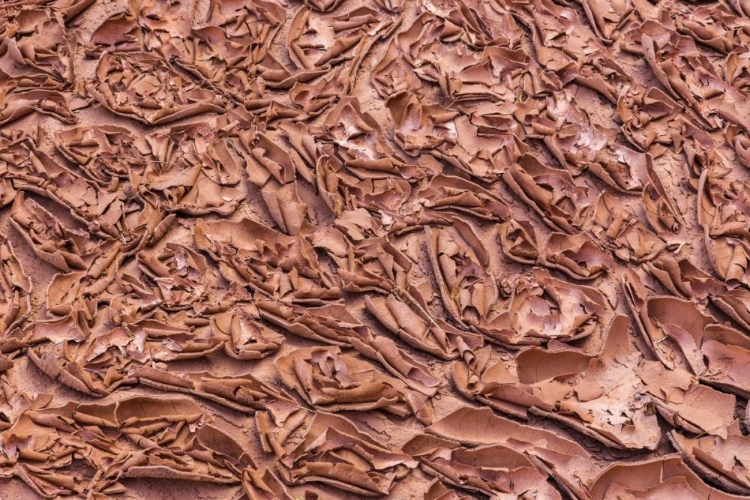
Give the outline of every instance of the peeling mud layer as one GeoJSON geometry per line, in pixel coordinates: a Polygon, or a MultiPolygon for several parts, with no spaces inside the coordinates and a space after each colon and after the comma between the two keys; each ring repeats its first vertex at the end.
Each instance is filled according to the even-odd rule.
{"type": "Polygon", "coordinates": [[[4,0],[0,13],[0,499],[341,499],[728,500],[750,494],[750,1],[593,0],[4,0]]]}

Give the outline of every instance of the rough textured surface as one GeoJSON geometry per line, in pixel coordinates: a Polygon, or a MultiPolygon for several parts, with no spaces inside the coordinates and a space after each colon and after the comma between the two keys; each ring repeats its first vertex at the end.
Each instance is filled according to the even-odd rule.
{"type": "Polygon", "coordinates": [[[625,0],[34,0],[3,2],[0,12],[0,498],[269,499],[389,497],[403,499],[731,499],[750,494],[750,230],[750,93],[750,3],[625,0]]]}

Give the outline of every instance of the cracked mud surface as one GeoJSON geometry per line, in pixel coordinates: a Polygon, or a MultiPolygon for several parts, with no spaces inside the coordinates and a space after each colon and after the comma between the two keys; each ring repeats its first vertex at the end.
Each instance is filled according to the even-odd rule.
{"type": "Polygon", "coordinates": [[[0,499],[64,498],[343,499],[672,499],[727,500],[750,495],[750,201],[750,2],[607,0],[31,0],[3,2],[0,9],[0,499]]]}

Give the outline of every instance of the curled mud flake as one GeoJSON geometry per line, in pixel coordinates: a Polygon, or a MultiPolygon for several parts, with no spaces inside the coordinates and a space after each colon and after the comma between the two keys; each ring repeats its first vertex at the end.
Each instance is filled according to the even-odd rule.
{"type": "Polygon", "coordinates": [[[559,492],[548,482],[548,475],[538,470],[527,456],[511,447],[502,445],[492,445],[470,448],[463,446],[457,442],[425,434],[416,436],[404,445],[404,451],[419,460],[421,468],[428,474],[456,487],[491,497],[528,495],[541,500],[556,500],[562,498],[559,492]]]}
{"type": "Polygon", "coordinates": [[[693,374],[705,383],[745,397],[750,391],[750,380],[742,371],[741,365],[750,361],[750,342],[746,335],[735,329],[718,323],[714,317],[701,312],[693,302],[677,298],[664,296],[649,296],[634,273],[630,273],[623,279],[633,313],[637,315],[639,326],[646,342],[657,357],[669,369],[680,368],[693,374]]]}
{"type": "Polygon", "coordinates": [[[709,259],[716,273],[731,288],[748,283],[748,257],[750,253],[747,243],[749,234],[747,228],[747,198],[750,193],[750,184],[738,180],[727,170],[711,169],[703,172],[698,185],[698,219],[704,231],[704,240],[709,259]]]}
{"type": "Polygon", "coordinates": [[[705,299],[709,296],[713,297],[722,295],[724,291],[721,283],[713,277],[686,259],[676,260],[669,256],[662,254],[655,259],[644,264],[644,268],[653,276],[668,290],[674,295],[690,299],[705,299]]]}
{"type": "Polygon", "coordinates": [[[409,63],[420,78],[429,82],[439,82],[441,74],[446,74],[442,69],[443,64],[456,62],[461,59],[461,55],[447,48],[453,43],[460,40],[463,33],[459,26],[449,20],[429,12],[422,12],[409,27],[395,36],[395,40],[405,60],[409,63]]]}
{"type": "Polygon", "coordinates": [[[464,44],[478,51],[488,46],[497,46],[513,48],[519,46],[522,36],[522,31],[518,26],[512,14],[499,4],[488,4],[475,0],[461,0],[453,4],[442,4],[433,0],[426,0],[423,9],[433,14],[457,27],[463,31],[461,38],[464,44]]]}
{"type": "Polygon", "coordinates": [[[175,311],[192,309],[198,312],[217,313],[227,309],[231,304],[231,292],[223,286],[218,270],[210,264],[204,256],[183,245],[168,242],[158,251],[154,248],[143,249],[136,254],[139,269],[148,279],[148,283],[156,285],[150,288],[158,291],[161,297],[160,307],[166,311],[175,311]]]}
{"type": "Polygon", "coordinates": [[[645,391],[661,416],[673,426],[695,434],[708,434],[726,438],[728,431],[735,422],[733,409],[736,403],[736,397],[699,383],[695,377],[688,372],[680,369],[668,370],[661,362],[642,360],[635,371],[645,386],[645,391]]]}
{"type": "Polygon", "coordinates": [[[479,134],[479,129],[465,116],[436,104],[423,104],[415,95],[404,92],[393,96],[388,100],[387,105],[396,124],[395,141],[409,154],[428,152],[446,161],[455,167],[475,177],[489,182],[497,179],[501,173],[520,158],[528,149],[514,133],[487,135],[479,134]]]}
{"type": "Polygon", "coordinates": [[[750,17],[750,2],[747,0],[729,0],[729,4],[738,14],[750,17]]]}
{"type": "Polygon", "coordinates": [[[207,372],[193,372],[175,373],[171,370],[160,370],[144,367],[133,370],[132,377],[137,380],[140,384],[167,392],[179,392],[196,396],[235,410],[248,413],[266,409],[267,405],[279,402],[292,404],[293,400],[289,396],[268,384],[259,380],[250,373],[227,376],[217,376],[207,372]]]}
{"type": "Polygon", "coordinates": [[[725,131],[725,138],[734,149],[738,160],[744,166],[750,168],[750,135],[735,125],[729,125],[725,131]]]}
{"type": "Polygon", "coordinates": [[[408,279],[408,274],[412,267],[413,263],[406,255],[396,248],[387,237],[363,240],[354,245],[348,242],[344,243],[346,250],[342,249],[340,257],[346,257],[345,261],[340,266],[337,272],[344,282],[344,290],[348,292],[360,293],[375,292],[387,294],[397,289],[405,290],[409,288],[408,279]]]}
{"type": "Polygon", "coordinates": [[[722,287],[718,287],[711,290],[710,301],[731,318],[738,324],[744,328],[746,332],[750,332],[750,301],[750,291],[744,288],[740,287],[729,289],[722,287]]]}
{"type": "Polygon", "coordinates": [[[457,324],[467,327],[480,325],[492,320],[494,304],[498,301],[498,291],[495,277],[489,271],[489,254],[471,225],[459,219],[454,219],[453,229],[425,227],[425,241],[432,268],[445,309],[457,324]]]}
{"type": "Polygon", "coordinates": [[[660,89],[654,87],[646,88],[639,86],[634,86],[619,97],[617,107],[618,114],[623,123],[621,129],[626,138],[635,146],[644,151],[650,151],[656,155],[660,148],[669,147],[678,148],[681,142],[681,125],[684,118],[681,113],[683,108],[660,89]]]}
{"type": "Polygon", "coordinates": [[[302,441],[295,447],[287,451],[279,461],[282,479],[289,484],[302,484],[310,482],[319,482],[341,490],[368,497],[388,495],[396,482],[417,466],[417,462],[399,449],[381,445],[376,439],[361,431],[345,418],[333,415],[319,413],[312,416],[302,441]]]}
{"type": "Polygon", "coordinates": [[[557,160],[576,176],[587,170],[615,189],[628,193],[639,192],[647,181],[646,164],[648,160],[645,155],[615,143],[616,129],[602,127],[591,123],[587,113],[579,108],[572,95],[566,91],[558,92],[547,98],[546,111],[531,124],[531,131],[537,135],[541,135],[545,143],[557,160]]]}
{"type": "Polygon", "coordinates": [[[467,408],[456,410],[426,429],[426,433],[470,447],[481,446],[506,446],[527,456],[543,475],[550,475],[565,493],[586,497],[586,488],[601,471],[603,467],[580,445],[549,430],[522,424],[496,415],[488,408],[467,408]]]}
{"type": "Polygon", "coordinates": [[[504,254],[510,259],[521,264],[536,264],[540,256],[540,252],[536,230],[532,223],[527,220],[510,219],[509,221],[499,226],[499,235],[504,254]]]}
{"type": "MultiPolygon", "coordinates": [[[[514,367],[501,360],[491,361],[491,348],[488,346],[476,351],[474,357],[454,362],[452,368],[452,381],[459,393],[467,398],[475,400],[500,412],[513,417],[528,420],[528,409],[534,406],[549,410],[553,409],[532,393],[526,385],[520,383],[514,367]]],[[[586,356],[576,353],[570,355],[581,357],[587,361],[586,356]]]]}
{"type": "Polygon", "coordinates": [[[750,39],[750,19],[734,15],[725,5],[700,6],[688,15],[678,16],[675,20],[678,31],[691,37],[695,40],[721,52],[728,53],[737,47],[742,46],[746,47],[750,39]]]}
{"type": "Polygon", "coordinates": [[[554,74],[563,85],[573,82],[589,87],[615,104],[620,92],[630,79],[626,72],[621,68],[607,48],[592,31],[586,28],[574,9],[557,5],[550,0],[512,0],[508,2],[510,8],[531,30],[533,43],[539,64],[548,72],[554,74]]]}
{"type": "Polygon", "coordinates": [[[480,335],[456,329],[441,319],[434,319],[427,312],[426,304],[412,298],[402,300],[392,294],[385,297],[365,297],[365,302],[368,312],[377,318],[379,322],[393,334],[415,349],[429,353],[441,359],[448,360],[456,359],[463,356],[467,353],[482,346],[483,340],[480,335]]]}
{"type": "Polygon", "coordinates": [[[239,443],[222,431],[208,423],[212,418],[191,400],[177,398],[154,398],[137,396],[106,404],[87,404],[69,403],[65,406],[26,411],[12,427],[0,434],[6,459],[15,465],[15,474],[42,497],[53,498],[57,495],[108,495],[125,492],[124,486],[117,481],[122,478],[148,478],[195,481],[222,484],[241,484],[241,470],[254,465],[239,443]],[[39,461],[46,461],[46,467],[38,467],[39,461]]]}
{"type": "Polygon", "coordinates": [[[591,207],[588,195],[588,189],[575,184],[569,172],[549,167],[543,164],[535,155],[529,153],[523,155],[518,161],[507,169],[502,175],[502,179],[515,194],[541,216],[544,221],[552,228],[572,234],[578,233],[584,224],[591,207]]]}
{"type": "Polygon", "coordinates": [[[313,247],[301,236],[291,237],[278,232],[250,219],[243,219],[236,222],[224,220],[209,222],[201,219],[195,227],[195,240],[198,248],[208,253],[218,265],[223,277],[230,282],[237,282],[266,297],[294,303],[321,304],[326,301],[340,299],[341,290],[334,285],[332,276],[322,268],[313,247]]]}
{"type": "MultiPolygon", "coordinates": [[[[145,45],[194,75],[215,90],[252,111],[268,108],[274,103],[265,91],[266,83],[275,88],[289,88],[296,81],[311,79],[317,74],[309,72],[300,72],[293,75],[267,51],[271,45],[285,17],[285,9],[277,5],[259,1],[255,2],[232,2],[212,3],[208,19],[202,26],[193,26],[185,36],[171,36],[163,31],[170,31],[171,24],[147,28],[154,23],[151,16],[139,16],[139,23],[150,31],[145,41],[145,45]]],[[[164,19],[168,20],[174,16],[167,15],[164,19]]],[[[179,23],[185,18],[182,13],[179,23]]]]}
{"type": "Polygon", "coordinates": [[[730,434],[724,437],[710,436],[691,438],[684,436],[676,431],[670,431],[670,440],[682,454],[685,461],[702,477],[718,485],[725,490],[737,494],[746,495],[750,493],[750,457],[748,443],[750,438],[743,436],[739,429],[739,424],[735,423],[730,429],[730,434]]]}
{"type": "Polygon", "coordinates": [[[249,467],[242,472],[242,484],[245,495],[247,495],[248,500],[294,500],[290,493],[284,484],[271,469],[263,468],[254,469],[256,468],[249,467]]]}
{"type": "Polygon", "coordinates": [[[6,125],[30,114],[37,113],[48,115],[53,117],[68,125],[76,123],[77,118],[70,109],[68,99],[61,92],[42,90],[32,90],[14,93],[8,93],[0,88],[0,126],[6,125]]]}
{"type": "Polygon", "coordinates": [[[675,234],[680,233],[684,225],[684,221],[682,217],[676,209],[671,197],[664,187],[661,179],[654,169],[653,160],[651,155],[646,154],[646,167],[649,181],[643,188],[642,200],[648,222],[658,235],[668,240],[675,234]]]}
{"type": "Polygon", "coordinates": [[[426,365],[416,360],[403,350],[392,340],[383,336],[377,336],[369,332],[366,337],[360,338],[352,337],[349,342],[359,353],[368,358],[379,362],[392,374],[403,381],[410,388],[427,396],[433,396],[443,384],[442,379],[436,377],[426,365]]]}
{"type": "Polygon", "coordinates": [[[614,269],[615,265],[611,254],[605,251],[588,235],[584,233],[572,236],[564,233],[552,233],[547,240],[543,257],[543,263],[548,266],[556,268],[574,279],[585,280],[593,279],[614,269]]]}
{"type": "Polygon", "coordinates": [[[734,51],[727,56],[726,63],[724,70],[724,75],[727,82],[738,90],[747,94],[750,90],[750,52],[743,48],[734,51]]]}
{"type": "Polygon", "coordinates": [[[553,340],[563,342],[569,342],[592,337],[582,344],[584,351],[598,350],[604,337],[606,326],[612,313],[602,293],[590,287],[568,283],[551,277],[548,271],[535,267],[529,276],[522,276],[516,284],[508,312],[507,320],[511,335],[501,340],[505,335],[497,339],[504,343],[515,345],[541,345],[553,340]]]}
{"type": "Polygon", "coordinates": [[[54,138],[55,145],[58,151],[69,160],[75,163],[86,172],[91,179],[103,186],[117,185],[128,180],[131,171],[142,172],[146,167],[149,160],[148,155],[150,148],[143,136],[135,136],[126,128],[105,125],[92,127],[82,126],[58,132],[54,138]]]}
{"type": "Polygon", "coordinates": [[[415,91],[421,87],[421,81],[412,68],[400,52],[399,47],[395,40],[391,40],[387,50],[380,61],[372,70],[370,76],[372,84],[375,89],[381,97],[386,99],[403,91],[411,92],[415,91]]]}
{"type": "Polygon", "coordinates": [[[305,3],[309,5],[316,10],[320,12],[328,12],[333,10],[341,4],[343,0],[306,0],[305,3]]]}
{"type": "Polygon", "coordinates": [[[121,12],[112,15],[94,30],[90,38],[90,45],[86,46],[86,53],[90,56],[96,56],[104,51],[115,52],[137,52],[143,50],[145,45],[144,32],[130,12],[121,12]]]}
{"type": "Polygon", "coordinates": [[[68,22],[83,12],[96,2],[93,0],[56,0],[49,3],[55,11],[61,12],[65,21],[68,22]]]}
{"type": "Polygon", "coordinates": [[[439,479],[435,479],[430,484],[427,490],[424,494],[423,500],[470,500],[471,497],[462,494],[445,486],[439,479]]]}
{"type": "Polygon", "coordinates": [[[400,417],[405,417],[413,414],[423,422],[430,425],[433,413],[422,395],[412,391],[400,380],[385,374],[373,364],[352,355],[343,355],[337,347],[321,348],[299,348],[286,356],[277,358],[275,363],[282,380],[287,387],[296,391],[309,404],[326,412],[382,410],[400,417]]]}
{"type": "Polygon", "coordinates": [[[85,270],[100,254],[100,246],[90,239],[90,235],[79,229],[66,228],[57,218],[32,199],[19,192],[16,196],[11,214],[11,223],[32,247],[39,258],[65,272],[70,272],[71,268],[85,270]]]}
{"type": "Polygon", "coordinates": [[[254,360],[261,359],[274,354],[280,349],[284,342],[284,336],[263,325],[259,320],[259,313],[250,306],[238,307],[223,313],[215,315],[211,318],[212,327],[218,333],[225,335],[227,339],[224,344],[224,350],[231,357],[242,360],[254,360]]]}
{"type": "Polygon", "coordinates": [[[659,255],[667,246],[666,242],[649,230],[647,226],[640,221],[630,208],[622,204],[621,200],[607,193],[603,193],[600,197],[594,214],[591,232],[603,246],[613,252],[616,257],[626,262],[642,263],[653,259],[659,255]]]}
{"type": "Polygon", "coordinates": [[[618,39],[620,35],[620,31],[630,18],[634,11],[633,3],[629,0],[625,0],[616,2],[610,2],[599,0],[580,0],[579,2],[582,6],[589,22],[595,33],[606,43],[612,43],[618,39]]]}
{"type": "Polygon", "coordinates": [[[744,94],[719,77],[709,59],[699,51],[693,39],[678,34],[673,30],[655,21],[647,21],[640,26],[626,33],[624,37],[624,49],[643,55],[660,83],[674,95],[685,100],[705,125],[712,130],[720,127],[723,123],[723,119],[749,130],[750,102],[744,94]]]}
{"type": "Polygon", "coordinates": [[[531,385],[530,392],[538,397],[554,410],[533,407],[532,412],[553,419],[611,447],[626,449],[656,449],[661,437],[661,431],[656,418],[639,396],[642,386],[634,375],[633,368],[642,357],[631,343],[627,316],[619,316],[612,321],[601,354],[591,358],[583,371],[575,372],[580,362],[565,352],[547,353],[538,349],[531,349],[518,354],[516,362],[525,370],[519,373],[521,381],[531,385]],[[544,369],[550,372],[540,376],[544,369]],[[576,396],[570,396],[571,390],[576,396]]]}
{"type": "Polygon", "coordinates": [[[65,27],[61,16],[52,9],[21,9],[9,20],[0,34],[0,59],[12,64],[3,64],[4,69],[10,72],[10,82],[4,82],[3,86],[12,85],[18,88],[31,87],[41,90],[63,90],[71,85],[74,79],[73,58],[72,49],[68,41],[65,27]]]}
{"type": "Polygon", "coordinates": [[[349,314],[345,307],[338,305],[327,305],[320,307],[305,307],[285,304],[275,301],[257,301],[256,305],[261,318],[283,329],[287,332],[297,336],[337,346],[345,346],[352,338],[369,336],[369,329],[349,314]]]}
{"type": "Polygon", "coordinates": [[[160,58],[143,52],[132,53],[105,53],[100,59],[97,66],[96,75],[87,86],[87,90],[103,106],[117,114],[135,119],[149,125],[159,125],[200,114],[222,112],[227,105],[226,101],[212,91],[204,89],[195,84],[168,67],[160,58]]]}
{"type": "MultiPolygon", "coordinates": [[[[0,241],[0,335],[6,335],[25,320],[31,311],[31,305],[32,283],[18,259],[10,242],[3,236],[0,241]]],[[[0,352],[7,353],[0,342],[0,352]]]]}
{"type": "Polygon", "coordinates": [[[387,34],[393,26],[391,18],[368,6],[364,6],[333,16],[323,16],[316,14],[305,8],[299,10],[290,24],[287,42],[290,58],[300,68],[312,69],[354,60],[355,68],[367,52],[374,39],[387,34]]]}
{"type": "Polygon", "coordinates": [[[687,498],[698,500],[738,500],[743,497],[731,495],[709,486],[685,464],[678,454],[673,454],[638,462],[616,463],[610,466],[598,475],[589,487],[589,493],[591,500],[608,500],[618,498],[687,498]]]}

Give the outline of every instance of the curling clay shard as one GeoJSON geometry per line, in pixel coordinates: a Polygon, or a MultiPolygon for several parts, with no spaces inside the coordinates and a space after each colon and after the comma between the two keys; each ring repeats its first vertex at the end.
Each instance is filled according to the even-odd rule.
{"type": "Polygon", "coordinates": [[[420,199],[424,199],[423,205],[433,210],[446,211],[453,211],[474,216],[482,220],[497,221],[504,221],[510,218],[511,214],[509,206],[495,194],[473,182],[457,177],[440,174],[435,176],[425,188],[419,191],[420,199]]]}
{"type": "Polygon", "coordinates": [[[583,171],[587,170],[615,189],[628,193],[639,192],[647,181],[647,156],[615,143],[616,129],[602,127],[591,122],[587,113],[578,107],[577,103],[570,91],[560,91],[547,98],[545,112],[534,120],[530,127],[534,134],[542,136],[544,142],[559,162],[575,175],[580,175],[583,171]]]}
{"type": "Polygon", "coordinates": [[[66,29],[61,16],[52,9],[40,8],[36,9],[21,9],[8,19],[0,39],[0,60],[8,64],[3,64],[4,69],[11,72],[8,76],[11,80],[4,85],[16,85],[43,90],[64,90],[72,84],[74,79],[73,52],[67,37],[66,29]]]}
{"type": "Polygon", "coordinates": [[[15,199],[11,215],[11,223],[24,237],[34,250],[37,256],[42,260],[65,272],[70,272],[71,268],[78,269],[87,269],[89,264],[99,255],[99,248],[91,241],[87,233],[78,229],[70,229],[66,227],[49,212],[32,199],[19,192],[15,199]]]}
{"type": "Polygon", "coordinates": [[[743,48],[734,51],[727,56],[724,75],[727,82],[740,91],[747,94],[750,89],[750,52],[743,48]]]}
{"type": "Polygon", "coordinates": [[[673,426],[695,434],[708,434],[725,438],[734,421],[734,409],[737,397],[702,384],[689,372],[679,369],[668,370],[661,362],[644,360],[638,366],[636,372],[645,387],[645,391],[661,416],[673,426]]]}
{"type": "Polygon", "coordinates": [[[424,305],[413,299],[402,300],[392,294],[387,297],[365,297],[365,303],[368,311],[388,330],[413,348],[429,353],[441,359],[449,360],[456,359],[466,352],[482,346],[483,340],[480,335],[456,329],[444,321],[429,316],[424,305]]]}
{"type": "Polygon", "coordinates": [[[389,494],[396,482],[417,466],[417,462],[399,449],[381,444],[374,438],[358,429],[354,424],[342,417],[320,413],[312,416],[309,420],[307,429],[301,442],[287,450],[279,460],[281,478],[289,484],[301,484],[309,482],[318,482],[362,496],[371,497],[389,494]]]}
{"type": "Polygon", "coordinates": [[[700,311],[693,302],[672,297],[660,296],[649,296],[642,291],[636,292],[643,287],[637,283],[637,276],[633,272],[625,277],[626,290],[630,290],[630,302],[634,314],[638,315],[638,323],[645,340],[659,360],[669,369],[679,368],[692,373],[703,382],[742,396],[750,393],[750,379],[742,373],[742,367],[750,358],[750,342],[744,334],[728,326],[718,324],[715,318],[700,311]]]}
{"type": "Polygon", "coordinates": [[[423,396],[409,390],[401,380],[385,375],[373,364],[351,355],[341,354],[337,346],[328,348],[300,348],[285,356],[277,358],[275,363],[282,380],[287,387],[296,391],[309,404],[328,412],[381,410],[400,417],[414,415],[429,426],[432,418],[431,409],[423,396]]]}
{"type": "Polygon", "coordinates": [[[670,233],[674,234],[680,233],[684,225],[683,219],[676,209],[671,197],[664,187],[660,177],[655,170],[653,160],[651,155],[646,155],[646,168],[648,176],[648,182],[643,188],[642,200],[648,222],[657,234],[668,240],[670,239],[670,233]]]}
{"type": "Polygon", "coordinates": [[[603,250],[589,235],[582,233],[573,236],[563,233],[552,233],[547,240],[543,261],[545,265],[557,268],[572,278],[582,280],[589,280],[598,277],[614,268],[614,261],[610,253],[603,250]]]}
{"type": "Polygon", "coordinates": [[[254,465],[239,443],[219,429],[209,424],[211,417],[192,401],[182,398],[159,399],[137,396],[106,404],[85,404],[69,403],[64,406],[28,411],[9,429],[0,434],[8,460],[15,465],[15,475],[42,497],[52,498],[56,495],[79,495],[88,492],[103,495],[120,493],[126,490],[118,478],[149,478],[206,482],[220,484],[240,484],[242,469],[254,465]],[[45,468],[37,467],[40,460],[49,463],[45,468]]]}
{"type": "Polygon", "coordinates": [[[334,285],[332,279],[321,266],[313,248],[304,238],[284,235],[250,219],[243,219],[236,222],[222,220],[213,222],[199,221],[195,228],[195,240],[198,248],[208,253],[218,265],[225,279],[237,282],[268,297],[278,298],[286,302],[296,302],[312,304],[320,304],[328,300],[340,299],[340,289],[334,285]]]}
{"type": "Polygon", "coordinates": [[[434,229],[429,226],[425,228],[425,240],[430,261],[444,307],[456,323],[468,326],[488,322],[495,316],[494,307],[499,295],[495,278],[489,271],[489,254],[471,225],[460,219],[455,218],[452,227],[434,229]]]}
{"type": "Polygon", "coordinates": [[[612,43],[619,38],[621,29],[630,18],[634,11],[633,3],[628,0],[622,2],[612,3],[600,0],[580,0],[579,2],[583,8],[590,25],[596,34],[606,43],[612,43]]]}
{"type": "Polygon", "coordinates": [[[85,126],[77,127],[59,132],[55,135],[54,140],[57,150],[68,159],[87,171],[92,179],[103,186],[108,186],[112,183],[117,184],[127,180],[132,170],[141,171],[145,169],[150,149],[143,136],[134,136],[127,128],[106,125],[93,127],[85,126]]]}
{"type": "Polygon", "coordinates": [[[422,84],[410,65],[402,55],[396,42],[393,39],[389,44],[387,50],[380,61],[372,70],[370,75],[372,84],[375,89],[382,98],[388,98],[403,91],[413,91],[421,87],[422,84]]]}
{"type": "Polygon", "coordinates": [[[8,94],[5,90],[0,90],[0,127],[33,113],[38,113],[52,116],[64,123],[69,125],[74,123],[78,120],[69,107],[69,102],[64,94],[56,91],[34,90],[8,94]]]}
{"type": "Polygon", "coordinates": [[[619,498],[687,498],[698,500],[738,500],[743,497],[731,495],[707,485],[683,462],[679,455],[674,454],[638,462],[613,464],[605,470],[594,480],[589,489],[589,493],[592,500],[611,500],[619,498]]]}
{"type": "Polygon", "coordinates": [[[255,360],[264,358],[277,352],[284,343],[284,337],[262,324],[259,320],[258,313],[253,308],[249,307],[238,307],[223,313],[215,315],[211,318],[212,328],[217,332],[227,337],[224,347],[226,353],[231,357],[242,360],[255,360]]]}
{"type": "Polygon", "coordinates": [[[520,352],[515,359],[515,367],[505,366],[502,361],[488,366],[487,351],[477,355],[476,369],[454,363],[454,380],[460,391],[498,410],[517,417],[527,418],[530,413],[552,419],[610,447],[624,449],[655,449],[662,436],[656,417],[640,394],[642,387],[635,375],[634,368],[642,357],[631,344],[627,316],[618,316],[612,322],[601,352],[593,356],[570,350],[551,352],[538,348],[531,348],[520,352]]]}
{"type": "Polygon", "coordinates": [[[750,493],[750,454],[748,454],[748,437],[742,435],[736,422],[731,428],[729,435],[724,437],[710,436],[691,438],[682,435],[673,430],[670,434],[670,440],[683,455],[684,459],[704,478],[717,484],[723,489],[730,492],[743,495],[750,493]]]}
{"type": "Polygon", "coordinates": [[[731,288],[748,283],[748,252],[745,242],[748,236],[744,207],[750,187],[748,183],[739,181],[729,170],[716,168],[703,172],[698,185],[698,219],[704,231],[704,240],[709,259],[716,273],[731,288]]]}
{"type": "Polygon", "coordinates": [[[547,482],[548,476],[535,468],[532,462],[527,456],[511,447],[500,445],[493,445],[470,448],[464,447],[460,443],[423,434],[415,437],[404,445],[404,451],[418,459],[423,470],[445,482],[469,491],[486,495],[490,497],[531,495],[540,500],[556,500],[562,498],[557,490],[547,482]]]}
{"type": "Polygon", "coordinates": [[[511,260],[523,264],[535,264],[539,258],[540,252],[535,228],[530,221],[524,220],[511,219],[499,227],[499,236],[505,256],[511,260]]]}
{"type": "Polygon", "coordinates": [[[617,107],[618,114],[623,123],[621,129],[627,139],[641,150],[650,150],[655,151],[660,147],[679,147],[681,139],[679,136],[685,119],[682,113],[683,107],[676,102],[661,90],[655,87],[646,88],[639,86],[634,86],[619,97],[617,107]]]}
{"type": "Polygon", "coordinates": [[[476,351],[469,361],[460,360],[453,363],[452,370],[452,380],[458,392],[469,399],[473,399],[502,413],[525,420],[529,419],[528,410],[531,406],[542,407],[551,410],[541,399],[530,392],[528,387],[520,382],[514,367],[500,360],[492,362],[491,357],[492,349],[488,346],[476,351]]]}
{"type": "Polygon", "coordinates": [[[700,52],[691,38],[677,34],[673,29],[655,21],[646,21],[640,26],[631,30],[624,35],[624,49],[641,54],[646,59],[659,82],[674,95],[683,99],[693,108],[705,126],[711,129],[719,128],[723,123],[723,119],[749,130],[750,122],[747,118],[750,114],[750,105],[745,95],[719,77],[709,59],[700,52]]]}
{"type": "Polygon", "coordinates": [[[569,494],[585,498],[587,493],[586,488],[602,469],[602,465],[595,460],[583,447],[571,440],[561,437],[559,433],[519,423],[496,415],[488,408],[461,408],[451,413],[426,429],[426,433],[467,446],[506,446],[529,457],[541,473],[551,475],[558,486],[569,494]]]}
{"type": "MultiPolygon", "coordinates": [[[[406,289],[410,286],[407,282],[408,274],[414,264],[405,254],[395,247],[390,240],[384,237],[364,240],[356,244],[352,244],[346,241],[341,242],[341,253],[335,253],[339,249],[321,242],[317,243],[337,259],[342,259],[337,273],[344,282],[344,289],[348,292],[364,293],[371,292],[388,293],[397,288],[406,289]]],[[[330,238],[332,232],[320,237],[330,238]]],[[[343,236],[340,232],[336,235],[343,240],[343,236]]]]}
{"type": "Polygon", "coordinates": [[[677,16],[675,20],[678,31],[691,37],[698,42],[721,52],[727,53],[740,46],[746,47],[750,39],[750,19],[736,15],[723,5],[701,6],[688,15],[677,16]]]}
{"type": "Polygon", "coordinates": [[[735,125],[729,125],[725,131],[725,138],[734,149],[740,163],[744,166],[750,168],[750,136],[735,125]]]}
{"type": "MultiPolygon", "coordinates": [[[[557,5],[550,0],[514,1],[507,2],[511,11],[532,30],[532,40],[540,65],[548,71],[555,74],[563,85],[573,82],[589,87],[614,103],[617,99],[620,89],[630,81],[626,73],[617,63],[610,52],[592,31],[585,26],[574,9],[557,5]]],[[[593,2],[587,2],[590,8],[593,2]]]]}
{"type": "Polygon", "coordinates": [[[282,403],[294,404],[289,396],[255,377],[251,373],[220,377],[207,372],[186,372],[178,374],[144,367],[135,369],[131,376],[141,384],[167,392],[178,392],[193,395],[216,403],[231,409],[251,414],[256,411],[266,409],[267,405],[282,403]]]}
{"type": "Polygon", "coordinates": [[[571,176],[567,171],[552,168],[545,165],[534,155],[529,153],[524,155],[503,173],[502,179],[515,194],[535,211],[551,228],[573,234],[578,233],[581,229],[591,208],[587,188],[576,185],[571,176]]]}
{"type": "MultiPolygon", "coordinates": [[[[32,282],[19,261],[10,242],[4,236],[0,240],[0,334],[5,335],[22,324],[31,311],[32,282]]],[[[2,348],[0,343],[0,352],[8,352],[2,348]]]]}
{"type": "MultiPolygon", "coordinates": [[[[687,259],[676,260],[663,254],[653,260],[644,264],[644,268],[674,295],[692,299],[704,299],[709,296],[714,297],[723,295],[723,287],[721,283],[687,259]]],[[[735,292],[742,293],[741,289],[734,289],[735,292]]],[[[727,302],[731,302],[731,299],[727,298],[727,302]]]]}
{"type": "Polygon", "coordinates": [[[428,490],[424,494],[423,500],[469,500],[470,497],[459,493],[452,489],[447,488],[440,480],[436,479],[430,483],[428,490]]]}
{"type": "Polygon", "coordinates": [[[513,336],[505,340],[508,344],[529,345],[539,345],[554,340],[568,342],[593,336],[592,342],[602,338],[612,313],[602,293],[590,287],[568,283],[551,277],[548,271],[536,267],[529,276],[523,276],[516,285],[508,314],[513,336]]]}
{"type": "Polygon", "coordinates": [[[404,92],[392,96],[386,103],[395,123],[395,140],[408,154],[417,154],[424,151],[443,159],[455,167],[473,176],[485,181],[493,181],[507,168],[529,149],[512,133],[487,136],[478,133],[478,128],[465,116],[436,104],[425,104],[414,94],[404,92]]]}
{"type": "Polygon", "coordinates": [[[227,105],[226,100],[211,91],[204,89],[167,67],[161,58],[142,52],[132,53],[104,53],[98,63],[95,78],[87,85],[87,89],[96,99],[103,106],[117,114],[135,119],[149,125],[158,125],[201,114],[221,112],[227,105]]]}
{"type": "Polygon", "coordinates": [[[654,259],[667,247],[667,243],[651,231],[638,218],[632,210],[623,204],[621,200],[607,193],[603,193],[599,198],[593,218],[592,233],[604,247],[608,249],[618,258],[626,262],[640,263],[654,259]]]}

